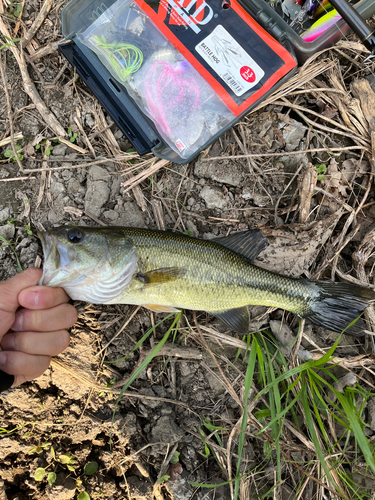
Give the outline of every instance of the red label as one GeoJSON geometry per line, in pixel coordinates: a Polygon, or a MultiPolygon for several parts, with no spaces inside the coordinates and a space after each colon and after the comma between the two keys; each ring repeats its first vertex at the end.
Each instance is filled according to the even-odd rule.
{"type": "Polygon", "coordinates": [[[248,66],[243,66],[240,70],[240,74],[242,78],[246,81],[250,83],[252,83],[255,81],[256,77],[256,76],[253,70],[248,66]]]}

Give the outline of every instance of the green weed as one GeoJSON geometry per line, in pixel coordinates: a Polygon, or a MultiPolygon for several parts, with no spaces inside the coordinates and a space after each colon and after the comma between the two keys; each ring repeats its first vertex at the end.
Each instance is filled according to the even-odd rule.
{"type": "MultiPolygon", "coordinates": [[[[8,150],[4,153],[4,157],[9,159],[10,161],[15,162],[16,162],[16,158],[13,151],[12,150],[8,150]]],[[[24,157],[23,156],[22,154],[17,151],[20,151],[22,148],[23,147],[19,145],[15,145],[15,150],[16,148],[17,155],[20,161],[22,161],[24,157]]]]}

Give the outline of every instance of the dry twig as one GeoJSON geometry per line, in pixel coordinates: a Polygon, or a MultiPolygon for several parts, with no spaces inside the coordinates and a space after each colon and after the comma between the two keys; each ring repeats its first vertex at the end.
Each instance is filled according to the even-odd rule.
{"type": "Polygon", "coordinates": [[[0,71],[2,79],[4,91],[6,97],[7,105],[7,111],[10,129],[10,140],[15,161],[17,162],[19,168],[23,173],[24,169],[19,157],[15,145],[14,127],[13,122],[13,115],[11,105],[10,98],[8,90],[6,77],[3,64],[1,51],[0,54],[0,71]]]}

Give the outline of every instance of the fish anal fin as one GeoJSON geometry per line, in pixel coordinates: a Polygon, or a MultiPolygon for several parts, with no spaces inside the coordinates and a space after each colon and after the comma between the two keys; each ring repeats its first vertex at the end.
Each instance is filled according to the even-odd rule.
{"type": "Polygon", "coordinates": [[[249,231],[245,231],[224,237],[211,240],[243,256],[252,262],[268,244],[267,238],[264,235],[261,230],[251,230],[249,231]]]}
{"type": "Polygon", "coordinates": [[[185,270],[177,267],[170,267],[168,268],[162,268],[150,271],[142,274],[138,274],[137,277],[140,281],[143,281],[145,286],[151,286],[158,285],[169,282],[174,281],[184,276],[185,270]]]}
{"type": "Polygon", "coordinates": [[[143,304],[143,308],[144,307],[152,311],[157,313],[164,312],[169,312],[167,313],[175,312],[179,312],[179,310],[173,307],[164,305],[147,304],[143,304]]]}
{"type": "Polygon", "coordinates": [[[246,334],[249,332],[250,316],[249,311],[247,306],[238,308],[221,311],[209,312],[221,321],[231,329],[237,332],[242,334],[246,334]]]}

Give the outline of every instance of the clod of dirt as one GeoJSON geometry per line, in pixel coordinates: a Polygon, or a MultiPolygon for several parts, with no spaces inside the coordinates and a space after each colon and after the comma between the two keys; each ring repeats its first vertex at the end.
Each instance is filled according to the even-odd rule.
{"type": "Polygon", "coordinates": [[[116,206],[114,210],[108,210],[103,213],[103,216],[113,224],[121,226],[132,227],[138,227],[145,228],[147,225],[144,217],[142,212],[139,208],[137,204],[132,202],[127,202],[123,204],[122,200],[118,200],[118,204],[116,206]]]}
{"type": "Polygon", "coordinates": [[[164,454],[166,444],[173,445],[182,440],[184,436],[184,432],[175,422],[172,417],[168,415],[169,416],[161,416],[157,422],[156,426],[152,429],[151,434],[152,435],[151,442],[160,444],[155,444],[152,448],[152,453],[155,455],[164,454]]]}
{"type": "Polygon", "coordinates": [[[203,178],[207,178],[220,183],[227,184],[233,186],[239,186],[243,179],[243,175],[241,170],[238,164],[233,164],[231,161],[230,165],[226,162],[208,162],[198,160],[195,166],[194,172],[197,177],[203,178]]]}
{"type": "Polygon", "coordinates": [[[25,269],[34,265],[39,249],[39,245],[35,237],[31,236],[32,237],[27,237],[22,239],[20,243],[17,245],[15,249],[19,257],[20,262],[23,268],[25,269]]]}
{"type": "Polygon", "coordinates": [[[111,177],[108,171],[104,168],[95,164],[89,170],[87,178],[87,190],[85,198],[85,211],[99,218],[102,208],[108,200],[110,193],[110,183],[111,177]]]}
{"type": "Polygon", "coordinates": [[[56,483],[46,492],[48,500],[69,500],[75,497],[76,485],[75,481],[71,478],[66,476],[63,472],[57,474],[56,483]]]}
{"type": "Polygon", "coordinates": [[[224,393],[226,389],[221,381],[220,377],[216,376],[215,376],[209,372],[207,372],[206,376],[206,380],[208,383],[215,397],[217,397],[224,393]]]}
{"type": "Polygon", "coordinates": [[[260,267],[267,269],[271,271],[293,277],[300,277],[304,271],[310,267],[317,257],[318,253],[332,233],[335,227],[335,221],[339,221],[337,215],[333,215],[317,222],[307,232],[303,226],[284,226],[271,231],[264,229],[264,233],[271,243],[257,258],[254,263],[260,267]]]}
{"type": "Polygon", "coordinates": [[[127,477],[127,485],[129,489],[130,495],[130,500],[150,500],[150,484],[146,482],[138,477],[134,475],[127,477]]]}
{"type": "Polygon", "coordinates": [[[12,224],[6,224],[8,225],[0,226],[0,236],[5,239],[9,241],[12,240],[15,234],[15,226],[12,224]]]}
{"type": "MultiPolygon", "coordinates": [[[[85,332],[81,331],[75,345],[75,340],[71,344],[64,352],[59,359],[63,361],[65,359],[69,359],[69,367],[79,373],[80,372],[87,378],[92,378],[92,366],[96,365],[96,360],[89,335],[85,332]]],[[[90,390],[90,386],[82,382],[77,383],[77,379],[72,375],[64,370],[60,369],[54,369],[52,373],[52,383],[64,392],[68,398],[75,400],[79,400],[90,390]]]]}
{"type": "Polygon", "coordinates": [[[15,439],[9,438],[4,438],[0,440],[0,460],[3,461],[4,459],[10,455],[16,454],[16,455],[23,450],[23,447],[20,443],[20,442],[15,439]]]}
{"type": "Polygon", "coordinates": [[[172,496],[173,500],[189,500],[192,498],[193,492],[190,486],[184,477],[176,481],[169,481],[166,485],[169,492],[172,496]]]}
{"type": "Polygon", "coordinates": [[[226,199],[224,195],[220,189],[216,187],[204,186],[200,193],[200,197],[204,200],[208,209],[223,209],[226,205],[226,199]]]}

